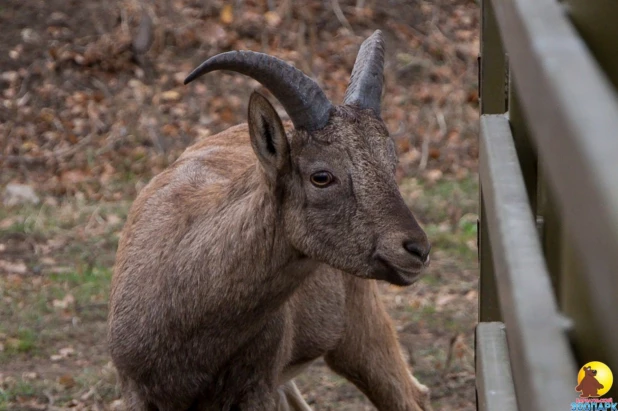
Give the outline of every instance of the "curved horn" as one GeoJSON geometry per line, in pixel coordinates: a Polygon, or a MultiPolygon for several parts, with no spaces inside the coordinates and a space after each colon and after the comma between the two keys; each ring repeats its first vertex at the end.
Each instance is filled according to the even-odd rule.
{"type": "Polygon", "coordinates": [[[216,70],[231,70],[248,76],[256,80],[269,89],[280,102],[288,114],[296,128],[311,131],[317,130],[325,126],[328,121],[332,105],[318,84],[297,69],[280,59],[261,53],[249,51],[231,51],[214,56],[208,59],[190,73],[183,83],[186,84],[206,73],[216,70]]]}
{"type": "Polygon", "coordinates": [[[381,30],[376,30],[373,34],[362,43],[356,59],[344,100],[344,104],[354,104],[364,108],[372,108],[379,116],[381,111],[380,106],[383,83],[384,49],[384,42],[381,30]]]}

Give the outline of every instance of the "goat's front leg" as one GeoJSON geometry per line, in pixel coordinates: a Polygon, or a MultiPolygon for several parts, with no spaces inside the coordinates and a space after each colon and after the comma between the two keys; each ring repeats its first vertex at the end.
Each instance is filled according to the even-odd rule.
{"type": "Polygon", "coordinates": [[[254,389],[245,399],[234,406],[230,407],[230,411],[243,411],[247,410],[264,411],[276,411],[277,403],[276,391],[271,390],[264,386],[259,386],[254,389]]]}
{"type": "Polygon", "coordinates": [[[431,411],[428,388],[418,382],[409,370],[400,348],[395,331],[380,299],[375,281],[348,277],[346,281],[346,324],[344,336],[337,348],[326,355],[325,359],[330,368],[345,377],[357,386],[373,403],[381,411],[431,411]]]}
{"type": "Polygon", "coordinates": [[[312,411],[308,404],[305,401],[293,380],[292,379],[278,388],[279,396],[279,402],[278,406],[277,411],[312,411]]]}
{"type": "Polygon", "coordinates": [[[312,411],[301,395],[293,380],[291,380],[280,386],[274,393],[270,393],[266,390],[262,391],[256,391],[245,400],[230,407],[230,411],[258,410],[273,411],[312,411]]]}

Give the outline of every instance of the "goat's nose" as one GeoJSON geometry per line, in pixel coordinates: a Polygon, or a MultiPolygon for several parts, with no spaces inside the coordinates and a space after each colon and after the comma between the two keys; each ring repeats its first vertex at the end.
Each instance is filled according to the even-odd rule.
{"type": "Polygon", "coordinates": [[[403,244],[404,248],[410,253],[417,256],[424,264],[428,260],[431,248],[431,245],[428,243],[422,245],[415,241],[405,241],[403,244]]]}

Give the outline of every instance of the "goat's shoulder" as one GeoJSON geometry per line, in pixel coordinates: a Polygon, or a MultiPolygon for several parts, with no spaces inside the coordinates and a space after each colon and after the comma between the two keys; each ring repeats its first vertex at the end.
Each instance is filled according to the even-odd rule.
{"type": "Polygon", "coordinates": [[[186,149],[179,159],[179,160],[197,155],[214,147],[225,148],[232,150],[234,149],[244,151],[251,148],[250,144],[249,131],[247,123],[243,123],[232,127],[218,133],[217,134],[204,137],[186,149]]]}
{"type": "Polygon", "coordinates": [[[252,149],[250,141],[248,127],[245,123],[230,128],[217,134],[205,137],[188,148],[168,170],[172,173],[184,177],[190,177],[195,172],[228,179],[234,179],[248,168],[253,166],[257,163],[257,159],[252,149]]]}
{"type": "MultiPolygon", "coordinates": [[[[255,172],[258,162],[250,143],[247,125],[243,124],[203,139],[187,149],[172,165],[152,179],[139,193],[131,208],[118,249],[117,267],[121,272],[130,253],[134,261],[144,256],[147,260],[151,250],[168,250],[176,249],[169,244],[191,243],[192,247],[185,247],[188,253],[206,241],[198,235],[208,226],[226,221],[233,222],[227,232],[232,232],[236,225],[242,224],[254,204],[246,197],[257,197],[263,185],[260,181],[260,173],[255,172]]],[[[212,232],[208,239],[223,242],[220,237],[226,235],[225,229],[212,232]]],[[[201,255],[195,251],[194,256],[201,255]]]]}
{"type": "MultiPolygon", "coordinates": [[[[174,164],[153,179],[142,191],[136,200],[136,207],[151,201],[152,196],[165,200],[163,205],[172,206],[172,210],[177,210],[181,207],[191,210],[194,205],[201,208],[208,207],[208,204],[220,206],[222,201],[228,204],[237,200],[249,191],[257,191],[263,185],[260,177],[261,173],[255,172],[259,167],[257,158],[251,145],[248,125],[244,123],[225,130],[215,135],[205,137],[186,149],[174,164]]],[[[293,131],[293,124],[287,120],[284,125],[288,138],[293,131]]],[[[167,207],[159,207],[160,211],[167,212],[167,207]]]]}
{"type": "Polygon", "coordinates": [[[251,147],[247,124],[241,124],[214,135],[205,137],[186,149],[172,165],[152,179],[148,185],[140,192],[135,201],[133,209],[135,214],[141,214],[145,212],[144,207],[151,205],[163,212],[167,212],[169,208],[179,210],[195,200],[196,195],[205,196],[199,201],[202,205],[206,202],[215,202],[223,196],[226,188],[231,185],[250,169],[257,165],[257,159],[251,147]]]}
{"type": "Polygon", "coordinates": [[[139,193],[130,211],[125,231],[127,237],[140,236],[136,230],[146,239],[154,233],[164,231],[168,233],[176,232],[180,235],[200,220],[220,217],[231,204],[240,201],[245,193],[259,189],[259,174],[254,172],[258,164],[250,143],[247,125],[241,124],[218,134],[206,137],[188,148],[172,165],[152,179],[139,193]]]}

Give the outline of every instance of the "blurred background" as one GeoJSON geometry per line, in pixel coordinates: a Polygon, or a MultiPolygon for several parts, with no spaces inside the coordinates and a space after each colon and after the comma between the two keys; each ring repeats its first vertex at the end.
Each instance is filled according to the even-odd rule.
{"type": "MultiPolygon", "coordinates": [[[[201,0],[4,0],[0,5],[0,196],[0,410],[121,409],[114,371],[106,351],[105,332],[109,287],[118,239],[132,200],[151,178],[173,162],[189,144],[246,120],[247,97],[255,89],[268,94],[258,83],[242,75],[214,72],[185,87],[181,83],[190,70],[211,55],[241,48],[264,52],[288,61],[316,80],[335,104],[341,102],[360,43],[377,28],[384,32],[387,47],[382,115],[397,145],[401,163],[396,174],[404,197],[433,242],[432,264],[423,280],[407,289],[381,284],[383,298],[399,332],[401,343],[419,380],[430,387],[435,410],[475,410],[473,329],[477,319],[477,149],[478,111],[477,70],[479,10],[475,0],[308,0],[304,1],[238,0],[231,2],[201,0]]],[[[374,410],[359,391],[318,361],[296,381],[308,402],[317,410],[374,410]]]]}

